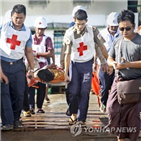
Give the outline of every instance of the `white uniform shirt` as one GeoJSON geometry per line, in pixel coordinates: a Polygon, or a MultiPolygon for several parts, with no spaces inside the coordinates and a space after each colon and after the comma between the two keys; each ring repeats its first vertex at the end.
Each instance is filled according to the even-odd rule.
{"type": "Polygon", "coordinates": [[[80,63],[89,61],[90,60],[94,57],[95,47],[94,39],[93,28],[89,26],[86,26],[87,30],[88,31],[83,34],[85,35],[82,35],[82,36],[78,38],[74,37],[74,33],[73,30],[68,30],[67,34],[72,42],[71,55],[71,60],[75,62],[80,62],[80,63]]]}

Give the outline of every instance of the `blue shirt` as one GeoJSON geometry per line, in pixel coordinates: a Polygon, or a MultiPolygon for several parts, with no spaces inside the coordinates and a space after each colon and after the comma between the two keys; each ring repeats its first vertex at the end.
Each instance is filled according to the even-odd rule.
{"type": "MultiPolygon", "coordinates": [[[[25,47],[32,47],[32,35],[30,32],[30,36],[27,42],[26,43],[25,47]]],[[[1,56],[1,59],[8,62],[12,62],[17,61],[15,59],[11,59],[1,56]]],[[[22,25],[21,29],[19,29],[19,31],[26,31],[25,25],[23,23],[23,27],[22,25]]],[[[14,29],[16,30],[18,29],[15,29],[15,28],[12,21],[10,21],[9,26],[10,26],[14,29]]],[[[1,34],[2,25],[0,28],[0,36],[1,34]]]]}
{"type": "Polygon", "coordinates": [[[69,25],[69,28],[75,25],[75,22],[71,22],[69,25]]]}

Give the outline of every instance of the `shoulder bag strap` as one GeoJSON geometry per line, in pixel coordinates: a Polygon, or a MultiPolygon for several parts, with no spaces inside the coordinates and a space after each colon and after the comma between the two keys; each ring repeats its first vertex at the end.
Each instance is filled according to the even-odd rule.
{"type": "MultiPolygon", "coordinates": [[[[121,56],[121,52],[120,54],[121,50],[121,46],[123,38],[122,40],[121,38],[119,45],[117,55],[117,63],[120,63],[121,56]]],[[[118,81],[119,74],[119,70],[116,69],[115,71],[115,75],[117,78],[118,81]]]]}

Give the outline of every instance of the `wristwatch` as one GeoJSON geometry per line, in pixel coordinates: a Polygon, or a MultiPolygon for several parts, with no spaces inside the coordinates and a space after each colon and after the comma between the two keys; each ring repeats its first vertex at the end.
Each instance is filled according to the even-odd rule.
{"type": "Polygon", "coordinates": [[[34,73],[34,70],[32,69],[29,71],[34,73]]]}

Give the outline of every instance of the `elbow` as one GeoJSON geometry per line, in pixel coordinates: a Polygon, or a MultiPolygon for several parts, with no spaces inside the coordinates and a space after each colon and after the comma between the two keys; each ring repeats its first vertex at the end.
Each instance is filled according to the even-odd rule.
{"type": "Polygon", "coordinates": [[[32,48],[26,48],[25,50],[25,54],[29,54],[32,53],[33,55],[33,51],[32,48]]]}

